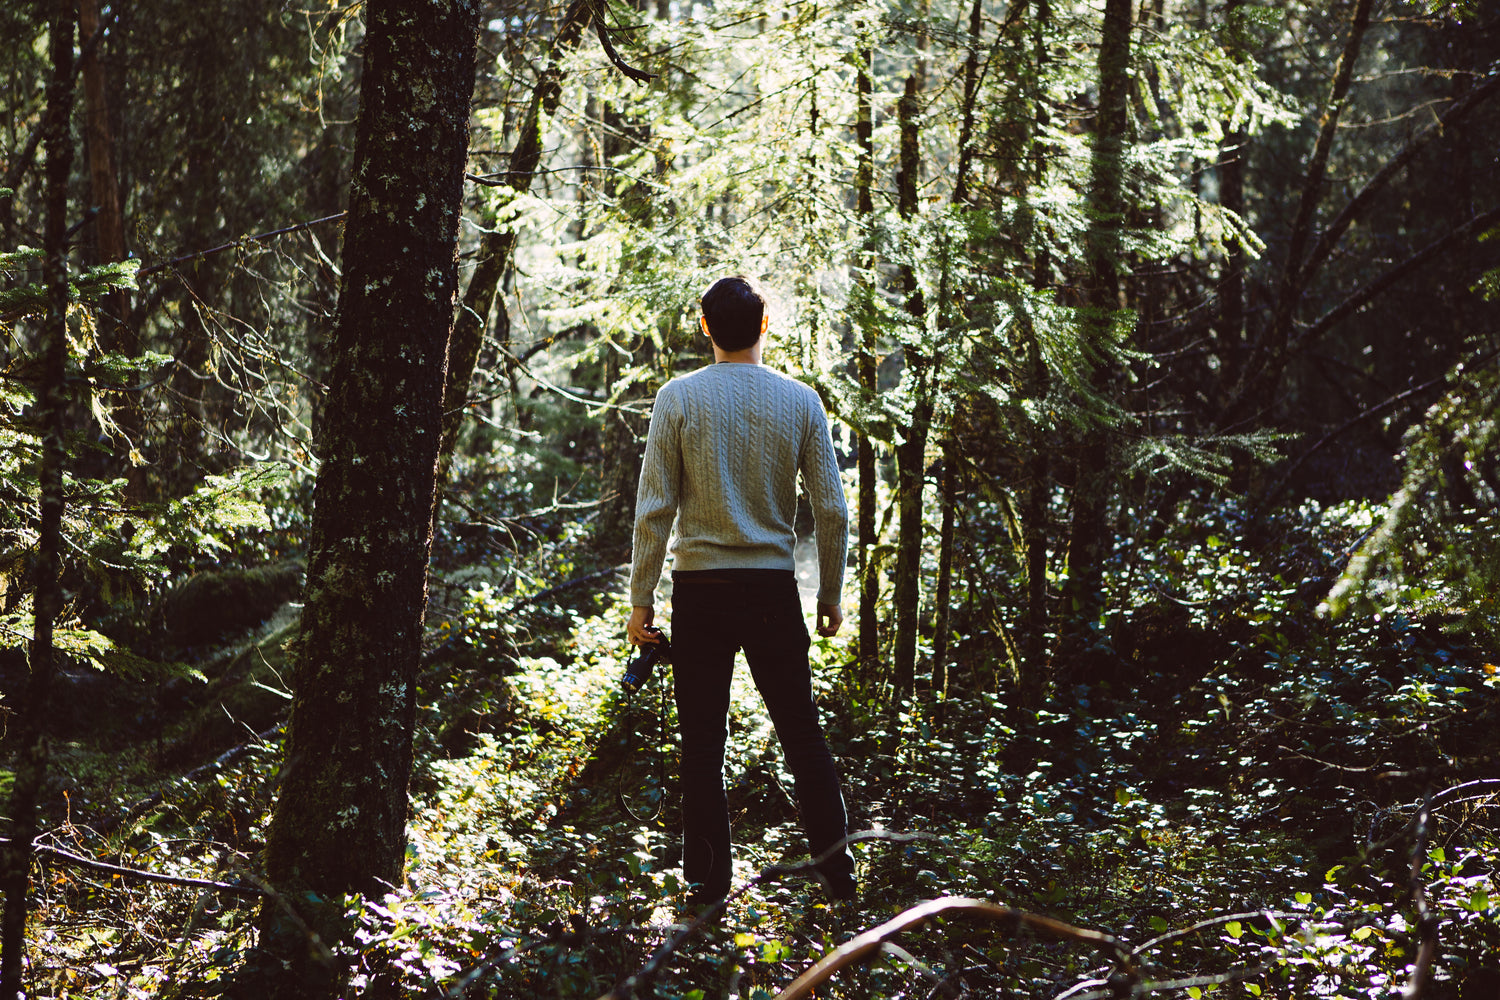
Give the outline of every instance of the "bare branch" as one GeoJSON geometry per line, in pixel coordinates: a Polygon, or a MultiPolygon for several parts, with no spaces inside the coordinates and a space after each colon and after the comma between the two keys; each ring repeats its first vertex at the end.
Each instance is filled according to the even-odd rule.
{"type": "Polygon", "coordinates": [[[603,50],[614,66],[626,77],[638,83],[644,83],[656,78],[656,74],[651,74],[627,64],[613,46],[605,20],[605,0],[594,0],[596,7],[595,29],[603,50]]]}
{"type": "Polygon", "coordinates": [[[914,929],[937,917],[958,917],[989,920],[1000,924],[1014,934],[1028,931],[1049,938],[1086,944],[1111,953],[1117,964],[1133,977],[1135,973],[1130,954],[1119,939],[1101,932],[1073,926],[1051,918],[974,899],[948,897],[929,901],[910,908],[885,923],[861,933],[823,958],[778,995],[777,1000],[805,1000],[812,995],[812,991],[845,967],[860,962],[881,949],[889,938],[914,929]]]}
{"type": "MultiPolygon", "coordinates": [[[[40,857],[57,859],[70,867],[81,868],[139,881],[151,882],[230,893],[244,897],[259,899],[270,895],[266,891],[253,885],[226,883],[190,877],[169,875],[111,864],[73,853],[51,845],[37,843],[32,846],[40,857]]],[[[0,843],[10,844],[10,838],[0,838],[0,843]]]]}

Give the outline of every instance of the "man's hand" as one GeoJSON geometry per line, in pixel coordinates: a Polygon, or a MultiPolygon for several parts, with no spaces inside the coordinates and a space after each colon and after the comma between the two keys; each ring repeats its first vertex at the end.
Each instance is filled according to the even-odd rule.
{"type": "Polygon", "coordinates": [[[837,633],[843,621],[841,605],[817,603],[817,621],[816,630],[819,636],[830,637],[837,633]]]}
{"type": "Polygon", "coordinates": [[[627,624],[627,635],[631,643],[635,645],[652,644],[659,642],[661,637],[659,631],[650,628],[654,619],[654,606],[633,606],[631,614],[627,624]]]}

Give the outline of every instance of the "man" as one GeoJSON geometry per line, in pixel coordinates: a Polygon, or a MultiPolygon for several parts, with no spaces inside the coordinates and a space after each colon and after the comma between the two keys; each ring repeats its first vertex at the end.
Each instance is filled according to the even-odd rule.
{"type": "MultiPolygon", "coordinates": [[[[731,886],[731,834],[722,773],[734,655],[742,649],[781,743],[812,854],[816,858],[846,836],[846,814],[835,765],[825,743],[811,692],[807,634],[794,572],[794,520],[799,472],[811,501],[820,569],[816,628],[822,636],[834,636],[842,622],[841,595],[847,543],[847,511],[826,415],[813,389],[760,364],[768,322],[763,296],[749,278],[721,278],[701,297],[701,328],[711,341],[716,364],[667,382],[655,398],[637,497],[628,636],[637,645],[654,642],[654,595],[674,521],[672,670],[682,746],[683,868],[692,907],[725,897],[731,886]]],[[[837,901],[855,897],[853,857],[845,847],[818,867],[826,890],[837,901]]]]}

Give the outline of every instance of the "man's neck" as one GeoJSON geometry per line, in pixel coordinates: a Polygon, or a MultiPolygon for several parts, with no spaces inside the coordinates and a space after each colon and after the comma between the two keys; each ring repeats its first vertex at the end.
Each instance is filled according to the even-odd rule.
{"type": "Polygon", "coordinates": [[[721,349],[716,345],[713,346],[715,363],[739,363],[760,365],[762,356],[762,341],[758,341],[750,347],[740,351],[729,352],[721,349]]]}

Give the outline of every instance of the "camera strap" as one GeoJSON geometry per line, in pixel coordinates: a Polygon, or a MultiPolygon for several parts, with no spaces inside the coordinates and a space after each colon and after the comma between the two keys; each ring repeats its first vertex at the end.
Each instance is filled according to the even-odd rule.
{"type": "MultiPolygon", "coordinates": [[[[661,816],[666,796],[668,749],[669,740],[667,703],[668,683],[648,678],[637,690],[626,689],[623,702],[625,717],[622,721],[627,742],[625,753],[617,770],[616,799],[623,811],[632,819],[643,824],[651,823],[661,816]],[[648,743],[653,741],[647,725],[634,723],[648,721],[652,712],[643,704],[649,697],[648,690],[654,683],[657,691],[654,776],[648,743]],[[632,795],[655,778],[654,805],[643,813],[631,804],[632,795]]],[[[637,802],[652,800],[649,792],[644,796],[636,795],[637,802]]]]}

